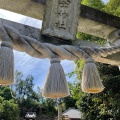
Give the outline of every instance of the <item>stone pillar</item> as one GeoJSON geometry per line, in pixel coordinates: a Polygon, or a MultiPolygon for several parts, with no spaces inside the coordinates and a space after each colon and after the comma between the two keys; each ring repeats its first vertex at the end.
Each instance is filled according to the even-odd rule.
{"type": "Polygon", "coordinates": [[[62,120],[62,103],[58,103],[58,120],[62,120]]]}

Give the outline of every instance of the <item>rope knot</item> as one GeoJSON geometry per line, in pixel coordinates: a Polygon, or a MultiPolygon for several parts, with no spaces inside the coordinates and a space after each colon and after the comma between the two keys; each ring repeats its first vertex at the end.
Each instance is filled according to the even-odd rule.
{"type": "Polygon", "coordinates": [[[56,58],[52,58],[50,62],[51,64],[54,63],[60,63],[60,59],[56,58]]]}
{"type": "Polygon", "coordinates": [[[1,46],[6,47],[8,47],[12,49],[13,47],[11,43],[12,42],[7,41],[3,41],[1,44],[1,46]]]}

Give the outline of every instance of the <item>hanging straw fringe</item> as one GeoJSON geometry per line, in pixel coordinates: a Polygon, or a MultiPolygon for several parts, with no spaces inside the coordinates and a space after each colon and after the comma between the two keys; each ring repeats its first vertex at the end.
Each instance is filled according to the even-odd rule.
{"type": "Polygon", "coordinates": [[[46,80],[43,91],[43,96],[47,98],[60,98],[64,97],[69,96],[70,93],[69,92],[68,84],[66,80],[64,71],[60,63],[60,60],[56,58],[53,58],[51,61],[51,65],[47,75],[46,80]]]}
{"type": "Polygon", "coordinates": [[[92,58],[88,58],[86,61],[86,63],[83,70],[82,78],[82,82],[81,87],[82,85],[82,90],[87,93],[98,93],[104,90],[104,87],[101,81],[97,68],[92,58]]]}
{"type": "Polygon", "coordinates": [[[11,43],[6,41],[5,41],[1,43],[0,54],[0,85],[9,85],[14,83],[14,57],[11,43]]]}

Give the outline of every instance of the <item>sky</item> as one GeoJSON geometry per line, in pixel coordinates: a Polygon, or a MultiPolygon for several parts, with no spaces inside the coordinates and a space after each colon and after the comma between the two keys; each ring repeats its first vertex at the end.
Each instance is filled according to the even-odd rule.
{"type": "MultiPolygon", "coordinates": [[[[38,85],[41,88],[43,88],[46,75],[47,75],[48,70],[50,66],[50,60],[48,59],[42,59],[34,58],[23,52],[19,52],[14,50],[14,55],[15,63],[14,61],[15,69],[16,70],[17,70],[23,73],[24,77],[24,78],[29,75],[30,75],[30,74],[34,76],[34,81],[33,81],[35,85],[35,89],[36,91],[38,85]]],[[[38,28],[41,28],[42,22],[43,21],[38,20],[28,17],[11,12],[9,12],[5,10],[0,9],[0,18],[2,18],[12,21],[27,25],[38,28]]],[[[65,74],[72,72],[75,68],[75,65],[73,61],[64,60],[62,61],[61,62],[61,63],[65,72],[65,74]]],[[[67,81],[72,82],[74,81],[75,77],[69,78],[67,75],[67,81]]]]}
{"type": "MultiPolygon", "coordinates": [[[[38,86],[41,88],[43,88],[46,75],[48,70],[50,66],[50,60],[48,59],[42,59],[34,58],[25,53],[16,51],[14,49],[15,66],[15,70],[17,70],[23,73],[24,77],[24,78],[29,75],[30,75],[30,74],[34,76],[34,81],[33,81],[35,85],[35,88],[33,89],[37,89],[37,85],[38,86]]],[[[35,18],[32,18],[21,15],[11,12],[9,12],[5,10],[0,9],[0,18],[2,18],[12,21],[27,25],[38,28],[41,28],[42,22],[42,21],[34,19],[35,18]]],[[[75,65],[73,61],[63,60],[61,63],[65,72],[65,74],[72,72],[75,68],[75,65]]],[[[67,76],[66,75],[67,81],[73,82],[75,78],[75,76],[74,76],[71,78],[70,78],[67,76]]],[[[110,0],[101,0],[105,3],[106,3],[110,0]]]]}
{"type": "Polygon", "coordinates": [[[105,3],[106,3],[110,0],[101,0],[105,3]]]}

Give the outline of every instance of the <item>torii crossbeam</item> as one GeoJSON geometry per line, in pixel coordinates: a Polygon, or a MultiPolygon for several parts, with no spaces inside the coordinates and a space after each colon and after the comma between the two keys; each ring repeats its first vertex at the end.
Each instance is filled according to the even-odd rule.
{"type": "MultiPolygon", "coordinates": [[[[83,5],[81,5],[80,10],[81,12],[79,20],[78,28],[78,32],[81,32],[89,34],[106,39],[110,39],[112,38],[112,43],[113,41],[114,40],[119,39],[119,33],[118,36],[115,36],[114,31],[119,29],[120,27],[120,23],[119,25],[120,18],[94,9],[83,5]],[[110,37],[109,37],[111,33],[112,33],[112,37],[110,37]],[[87,27],[86,25],[87,23],[87,27]]],[[[44,0],[19,0],[19,2],[16,0],[11,0],[13,1],[7,0],[3,1],[1,0],[0,3],[0,8],[28,16],[39,19],[39,20],[43,20],[44,8],[45,4],[44,0]]],[[[105,58],[101,58],[96,60],[96,61],[106,63],[115,65],[119,65],[120,64],[119,59],[120,61],[120,57],[118,53],[109,56],[105,58]]],[[[54,40],[50,38],[50,40],[51,43],[55,44],[65,44],[65,43],[74,45],[74,46],[78,45],[93,46],[96,44],[92,43],[91,43],[77,40],[72,42],[72,43],[68,41],[61,42],[58,40],[54,40]]],[[[49,38],[47,38],[47,41],[45,36],[40,39],[39,39],[41,36],[40,30],[38,29],[33,28],[29,26],[27,26],[27,29],[28,27],[30,31],[35,31],[37,32],[32,32],[32,36],[38,40],[40,40],[43,42],[48,42],[49,40],[48,40],[49,38]]],[[[22,30],[25,31],[26,28],[24,25],[18,24],[11,21],[2,20],[3,22],[4,23],[12,26],[19,30],[20,27],[24,29],[22,30]]],[[[25,35],[25,33],[24,32],[22,34],[25,35]]]]}

